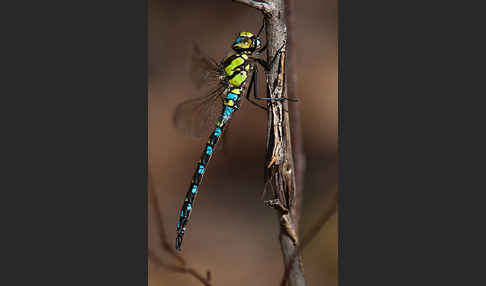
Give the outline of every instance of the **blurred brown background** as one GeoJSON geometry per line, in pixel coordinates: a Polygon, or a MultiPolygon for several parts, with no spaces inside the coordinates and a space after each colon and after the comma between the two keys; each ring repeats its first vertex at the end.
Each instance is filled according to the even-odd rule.
{"type": "MultiPolygon", "coordinates": [[[[200,191],[182,247],[182,254],[189,264],[201,272],[211,270],[213,285],[279,285],[283,270],[283,266],[278,238],[278,226],[274,211],[264,206],[262,201],[264,157],[266,129],[266,114],[243,99],[241,110],[233,117],[223,151],[220,147],[211,161],[200,191]]],[[[193,41],[198,43],[204,52],[219,61],[229,52],[235,33],[245,30],[256,33],[262,22],[262,15],[255,10],[228,0],[196,1],[173,1],[149,0],[148,22],[149,36],[149,156],[154,182],[164,217],[164,224],[170,243],[174,244],[178,213],[206,139],[197,140],[179,135],[173,127],[171,119],[175,106],[182,101],[198,94],[189,81],[188,70],[193,41]]],[[[337,124],[338,120],[337,91],[337,0],[302,0],[295,1],[297,65],[297,95],[300,99],[307,165],[301,233],[305,233],[325,210],[331,193],[337,188],[337,124]]],[[[308,285],[337,285],[337,218],[335,214],[304,251],[304,267],[308,285]]],[[[149,286],[178,285],[203,285],[190,276],[172,272],[149,263],[149,286]]],[[[154,222],[152,218],[149,222],[149,246],[161,256],[167,258],[154,233],[154,222]]]]}

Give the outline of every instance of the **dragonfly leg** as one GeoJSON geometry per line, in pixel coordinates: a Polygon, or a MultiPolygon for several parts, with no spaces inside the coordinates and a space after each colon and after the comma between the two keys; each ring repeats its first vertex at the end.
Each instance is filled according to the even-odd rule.
{"type": "Polygon", "coordinates": [[[253,90],[255,96],[256,93],[257,87],[256,80],[257,82],[257,76],[256,65],[252,74],[252,78],[251,78],[247,93],[246,94],[246,99],[251,103],[265,110],[266,111],[268,111],[268,108],[261,105],[256,102],[253,101],[250,97],[251,90],[253,86],[253,90]]]}
{"type": "Polygon", "coordinates": [[[263,17],[262,25],[257,35],[257,39],[258,38],[263,30],[263,29],[265,25],[265,20],[263,17]]]}
{"type": "MultiPolygon", "coordinates": [[[[281,54],[281,50],[284,48],[285,44],[285,42],[279,49],[274,56],[270,62],[270,63],[267,62],[263,59],[258,58],[254,58],[254,60],[260,64],[266,71],[270,71],[270,70],[273,66],[277,57],[281,54]]],[[[264,47],[266,50],[267,45],[266,43],[264,47]]]]}
{"type": "Polygon", "coordinates": [[[255,53],[258,55],[262,54],[268,47],[268,43],[265,43],[265,45],[257,51],[255,53]]]}
{"type": "MultiPolygon", "coordinates": [[[[278,98],[262,97],[258,97],[256,87],[253,94],[255,99],[259,100],[276,101],[283,101],[287,100],[293,102],[299,101],[296,99],[286,97],[278,98]]],[[[255,87],[256,85],[256,80],[257,76],[258,68],[255,66],[252,78],[252,82],[253,81],[253,77],[255,77],[254,82],[255,80],[255,87]]]]}
{"type": "MultiPolygon", "coordinates": [[[[260,54],[267,49],[268,45],[268,44],[267,40],[265,44],[263,47],[256,51],[256,54],[260,54]]],[[[265,20],[263,19],[262,25],[256,37],[259,38],[261,33],[262,32],[265,25],[265,20]]]]}

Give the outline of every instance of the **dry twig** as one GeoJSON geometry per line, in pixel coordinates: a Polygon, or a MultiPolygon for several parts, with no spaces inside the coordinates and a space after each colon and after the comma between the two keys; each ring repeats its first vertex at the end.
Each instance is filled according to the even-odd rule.
{"type": "Polygon", "coordinates": [[[157,234],[160,240],[161,245],[163,250],[164,250],[177,260],[179,264],[171,264],[167,263],[159,256],[149,247],[148,252],[148,256],[150,260],[159,266],[175,272],[188,274],[192,276],[198,280],[206,286],[211,286],[210,279],[210,271],[207,272],[206,277],[196,271],[194,268],[189,267],[187,263],[180,253],[177,252],[168,241],[166,235],[163,222],[163,218],[158,201],[157,195],[154,187],[153,186],[152,178],[150,168],[148,174],[149,196],[149,200],[155,213],[156,229],[157,234]]]}
{"type": "MultiPolygon", "coordinates": [[[[295,260],[305,247],[316,237],[319,232],[326,224],[332,216],[336,213],[337,209],[337,203],[338,195],[337,190],[335,190],[330,201],[330,205],[329,205],[324,213],[317,221],[314,226],[310,229],[306,235],[304,235],[302,240],[296,251],[292,256],[292,260],[295,260]]],[[[285,286],[287,281],[290,269],[288,266],[285,270],[282,280],[281,286],[285,286]]]]}
{"type": "MultiPolygon", "coordinates": [[[[304,180],[304,176],[306,168],[306,158],[303,145],[303,140],[300,110],[300,103],[297,102],[290,105],[290,122],[292,142],[293,151],[293,155],[295,163],[295,170],[296,190],[298,190],[298,194],[295,198],[295,210],[296,230],[298,233],[298,229],[301,212],[301,205],[303,200],[304,180]]],[[[285,13],[288,33],[287,46],[287,96],[290,98],[297,99],[296,91],[297,81],[297,73],[295,31],[294,0],[285,0],[285,13]]]]}
{"type": "MultiPolygon", "coordinates": [[[[274,199],[267,203],[276,210],[280,225],[280,243],[283,255],[285,267],[288,268],[288,286],[306,286],[302,262],[300,255],[293,259],[293,255],[298,252],[297,217],[295,201],[299,201],[300,190],[296,189],[295,171],[293,159],[289,117],[288,111],[288,103],[284,101],[273,101],[268,103],[269,110],[268,115],[267,144],[265,171],[265,187],[269,181],[272,186],[274,199]]],[[[241,0],[233,0],[233,1],[247,5],[262,12],[264,16],[267,43],[268,43],[267,58],[272,58],[282,46],[285,46],[287,38],[287,29],[285,21],[284,0],[269,0],[263,1],[241,0]]],[[[280,58],[266,75],[268,87],[268,97],[277,98],[287,98],[287,87],[285,69],[285,58],[286,52],[284,47],[280,58]]]]}

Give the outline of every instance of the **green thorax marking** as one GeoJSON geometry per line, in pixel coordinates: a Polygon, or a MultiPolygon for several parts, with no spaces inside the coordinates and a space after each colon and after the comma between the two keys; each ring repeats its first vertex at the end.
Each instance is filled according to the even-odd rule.
{"type": "Polygon", "coordinates": [[[235,55],[231,55],[224,60],[223,63],[226,76],[231,77],[236,72],[242,70],[248,70],[249,66],[249,63],[247,63],[248,56],[244,54],[233,54],[235,55]]]}
{"type": "Polygon", "coordinates": [[[248,74],[247,72],[243,70],[244,71],[240,71],[234,76],[229,80],[229,82],[232,86],[239,87],[245,82],[248,76],[248,74]]]}

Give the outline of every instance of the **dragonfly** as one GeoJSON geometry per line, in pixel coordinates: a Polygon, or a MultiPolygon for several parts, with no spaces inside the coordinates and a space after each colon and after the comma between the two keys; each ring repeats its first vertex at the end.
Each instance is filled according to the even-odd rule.
{"type": "Polygon", "coordinates": [[[269,63],[257,56],[267,49],[267,44],[261,45],[260,35],[264,27],[264,23],[256,35],[250,32],[240,32],[232,44],[232,52],[219,62],[203,54],[198,47],[194,46],[191,77],[196,87],[207,86],[212,86],[204,96],[199,97],[185,101],[178,105],[174,113],[174,123],[177,128],[194,137],[202,137],[210,133],[209,138],[203,149],[203,152],[198,162],[179,214],[179,219],[177,225],[176,249],[180,251],[182,242],[200,185],[210,160],[215,151],[216,145],[222,136],[232,117],[240,108],[241,98],[245,97],[249,102],[262,109],[268,109],[255,100],[261,101],[283,100],[296,101],[295,99],[281,98],[259,97],[257,91],[258,65],[263,67],[266,71],[270,70],[285,44],[279,49],[269,63]],[[253,99],[249,96],[253,93],[253,99]]]}

